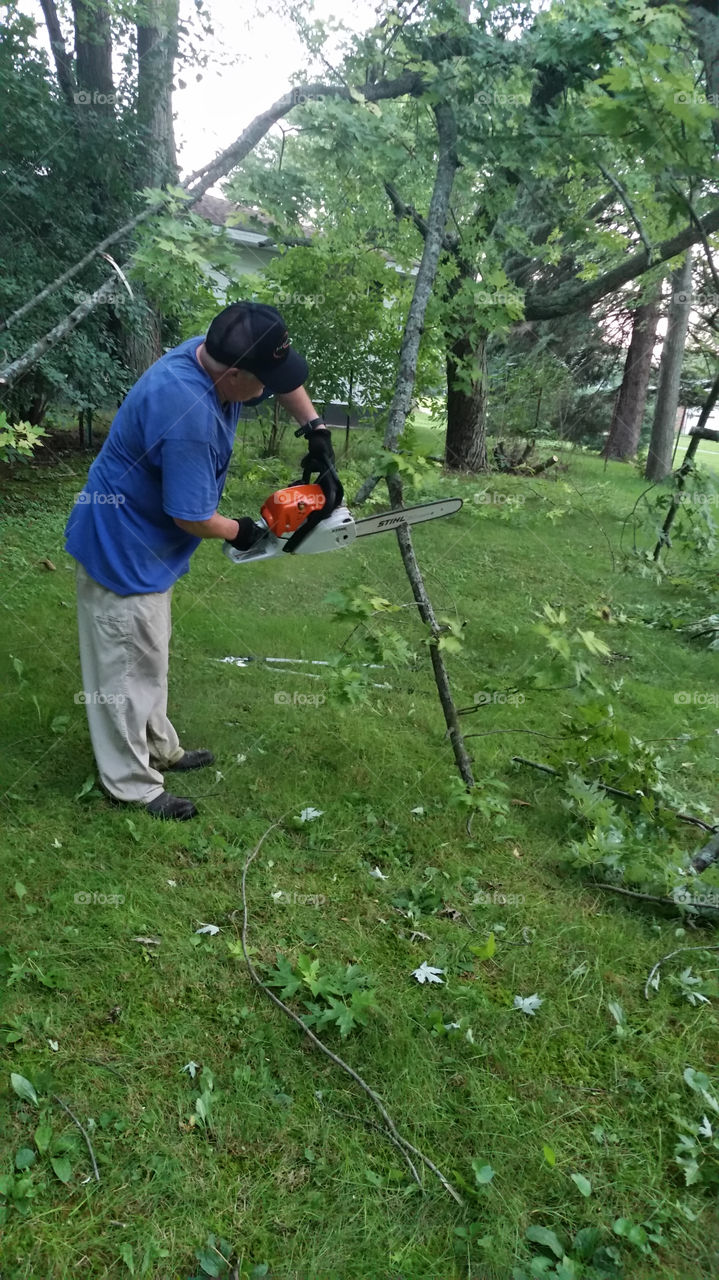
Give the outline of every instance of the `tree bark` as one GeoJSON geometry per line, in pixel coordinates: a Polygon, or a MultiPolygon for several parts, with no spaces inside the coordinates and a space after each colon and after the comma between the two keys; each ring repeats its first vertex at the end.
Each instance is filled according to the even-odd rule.
{"type": "Polygon", "coordinates": [[[662,481],[671,470],[676,418],[679,401],[681,377],[691,300],[692,253],[688,249],[684,262],[672,275],[672,294],[669,308],[667,332],[662,350],[656,405],[645,475],[648,480],[662,481]]]}
{"type": "Polygon", "coordinates": [[[658,286],[648,301],[638,306],[634,311],[632,335],[626,359],[621,387],[614,411],[608,439],[604,451],[604,456],[608,459],[627,461],[636,456],[644,413],[651,370],[651,365],[660,310],[661,286],[658,286]]]}
{"type": "Polygon", "coordinates": [[[138,86],[137,116],[144,140],[144,159],[139,177],[139,187],[159,187],[177,182],[178,172],[173,124],[172,97],[174,66],[177,50],[178,0],[143,0],[141,11],[143,21],[137,23],[138,86]]]}
{"type": "MultiPolygon", "coordinates": [[[[699,56],[704,66],[707,95],[719,95],[719,16],[716,0],[705,0],[701,2],[688,4],[688,15],[696,37],[699,56]]],[[[719,148],[719,119],[712,120],[712,127],[716,144],[719,148]]],[[[716,96],[712,99],[716,103],[716,96]]]]}
{"type": "Polygon", "coordinates": [[[486,347],[488,334],[484,333],[474,350],[468,338],[462,337],[452,345],[447,356],[447,429],[445,447],[445,465],[452,470],[484,471],[488,468],[486,441],[486,416],[488,380],[486,347]],[[469,393],[457,381],[458,370],[471,358],[474,371],[469,393]]]}
{"type": "Polygon", "coordinates": [[[76,74],[78,93],[89,95],[89,101],[79,101],[79,108],[90,106],[102,115],[110,116],[114,115],[114,88],[112,74],[112,51],[110,17],[107,0],[72,0],[75,34],[76,74]]]}
{"type": "Polygon", "coordinates": [[[55,64],[58,82],[66,102],[73,108],[75,104],[74,97],[75,83],[71,59],[66,48],[54,0],[40,0],[47,28],[51,48],[55,64]]]}
{"type": "MultiPolygon", "coordinates": [[[[159,188],[178,183],[178,172],[172,106],[173,79],[178,40],[179,0],[144,0],[138,13],[142,20],[137,23],[138,88],[137,101],[137,120],[143,146],[135,184],[137,188],[159,188]]],[[[162,353],[162,331],[160,317],[148,301],[144,324],[127,338],[125,346],[130,366],[138,378],[162,353]]]]}

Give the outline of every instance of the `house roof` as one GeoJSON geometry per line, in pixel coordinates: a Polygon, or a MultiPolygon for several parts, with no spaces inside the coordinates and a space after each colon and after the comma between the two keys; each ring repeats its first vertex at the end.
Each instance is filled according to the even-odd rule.
{"type": "MultiPolygon", "coordinates": [[[[264,238],[275,242],[272,233],[273,221],[253,207],[232,202],[222,197],[206,194],[193,206],[193,212],[204,218],[216,226],[226,226],[228,219],[232,214],[232,223],[227,228],[228,232],[236,231],[261,236],[258,226],[267,228],[268,233],[264,238]]],[[[302,232],[309,237],[315,230],[311,225],[301,225],[302,232]]]]}

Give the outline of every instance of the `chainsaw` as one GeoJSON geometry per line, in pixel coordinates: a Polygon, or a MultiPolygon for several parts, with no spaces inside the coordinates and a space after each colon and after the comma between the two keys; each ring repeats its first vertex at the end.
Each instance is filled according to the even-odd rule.
{"type": "Polygon", "coordinates": [[[321,485],[299,481],[270,495],[261,508],[261,519],[255,522],[260,535],[248,550],[239,550],[229,542],[224,542],[223,553],[236,565],[270,558],[280,554],[314,554],[349,547],[356,539],[425,522],[453,514],[461,508],[463,499],[453,498],[431,501],[408,507],[387,511],[356,520],[346,506],[341,504],[324,516],[321,511],[328,501],[321,485]]]}

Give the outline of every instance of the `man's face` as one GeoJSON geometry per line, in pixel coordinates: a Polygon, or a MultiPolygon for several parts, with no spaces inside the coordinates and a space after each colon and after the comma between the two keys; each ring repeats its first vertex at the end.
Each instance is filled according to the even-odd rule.
{"type": "Polygon", "coordinates": [[[231,368],[221,375],[216,384],[223,400],[235,402],[251,400],[261,395],[264,389],[264,384],[252,374],[245,370],[231,368]]]}

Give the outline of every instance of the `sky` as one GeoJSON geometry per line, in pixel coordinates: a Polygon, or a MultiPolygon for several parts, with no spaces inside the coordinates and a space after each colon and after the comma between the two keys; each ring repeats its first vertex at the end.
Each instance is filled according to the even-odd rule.
{"type": "MultiPolygon", "coordinates": [[[[306,55],[293,27],[266,3],[261,6],[238,4],[236,0],[210,0],[209,6],[216,37],[205,46],[213,51],[212,64],[205,69],[201,83],[195,82],[191,71],[180,74],[187,86],[175,93],[176,137],[183,174],[194,171],[234,140],[253,118],[289,89],[291,76],[306,67],[306,55]]],[[[315,0],[314,15],[321,19],[340,18],[346,27],[359,31],[369,29],[375,22],[375,5],[366,0],[315,0]]],[[[337,40],[331,40],[324,55],[333,66],[337,50],[337,40]]],[[[182,0],[181,12],[186,15],[192,4],[182,0]]]]}
{"type": "MultiPolygon", "coordinates": [[[[183,67],[175,78],[185,86],[177,87],[174,98],[176,140],[182,178],[206,164],[219,151],[229,145],[256,116],[290,88],[291,77],[306,67],[306,57],[299,36],[291,23],[270,0],[248,3],[236,0],[204,0],[215,34],[201,40],[202,51],[210,57],[205,68],[183,67]]],[[[339,21],[352,31],[363,31],[375,24],[377,0],[315,0],[302,6],[303,16],[339,21]]],[[[49,53],[49,43],[39,0],[27,0],[23,7],[37,22],[39,40],[49,53]]],[[[338,54],[338,39],[331,37],[323,54],[333,66],[338,54]]],[[[180,0],[181,19],[187,20],[194,11],[194,0],[180,0]]],[[[66,21],[62,30],[70,32],[66,21]]]]}

